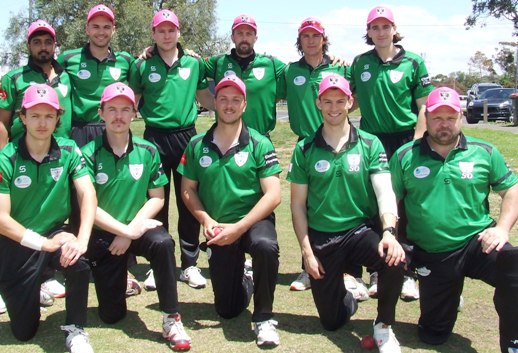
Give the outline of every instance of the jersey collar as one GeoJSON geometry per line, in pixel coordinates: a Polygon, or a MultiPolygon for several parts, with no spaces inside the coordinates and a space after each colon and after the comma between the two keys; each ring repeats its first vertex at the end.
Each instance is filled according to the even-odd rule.
{"type": "MultiPolygon", "coordinates": [[[[178,58],[176,62],[172,64],[174,65],[172,66],[178,65],[176,64],[180,62],[180,60],[185,54],[184,50],[180,43],[177,43],[178,54],[178,58]]],[[[168,66],[165,62],[161,57],[159,53],[157,45],[156,46],[156,42],[153,46],[152,52],[153,56],[159,56],[164,64],[164,65],[168,66]]]]}
{"type": "MultiPolygon", "coordinates": [[[[319,127],[319,128],[315,134],[315,145],[320,148],[330,151],[334,152],[334,149],[328,145],[324,138],[322,134],[323,124],[319,127]]],[[[349,138],[347,142],[343,145],[340,151],[341,152],[346,150],[352,145],[358,142],[358,132],[356,128],[349,122],[348,122],[350,127],[349,138]]]]}
{"type": "MultiPolygon", "coordinates": [[[[322,62],[316,67],[318,67],[331,64],[331,61],[328,55],[326,54],[324,54],[322,62]]],[[[302,56],[300,60],[298,62],[300,66],[306,66],[313,70],[313,67],[306,62],[305,57],[306,56],[302,56]]]]}
{"type": "MultiPolygon", "coordinates": [[[[89,43],[87,43],[83,49],[85,52],[85,54],[88,59],[92,59],[98,61],[100,61],[98,59],[93,56],[90,50],[89,43]]],[[[114,52],[110,46],[109,49],[109,55],[102,61],[111,61],[115,62],[116,61],[116,57],[114,52]]]]}
{"type": "Polygon", "coordinates": [[[242,69],[244,71],[255,58],[256,54],[254,49],[253,52],[250,56],[244,58],[237,55],[236,49],[234,47],[231,51],[230,55],[239,65],[242,69]]]}
{"type": "MultiPolygon", "coordinates": [[[[246,124],[242,121],[242,126],[238,140],[238,144],[235,146],[229,149],[225,155],[234,154],[249,144],[250,140],[250,134],[246,124]]],[[[214,138],[214,131],[217,125],[215,122],[207,132],[203,138],[203,143],[207,145],[221,156],[222,155],[218,147],[212,142],[214,138]]]]}
{"type": "Polygon", "coordinates": [[[372,52],[374,56],[376,56],[381,64],[397,64],[401,63],[401,62],[404,57],[406,53],[405,49],[400,45],[394,45],[400,49],[400,51],[392,58],[393,59],[386,62],[383,62],[382,60],[375,49],[372,49],[372,52]]]}
{"type": "Polygon", "coordinates": [[[57,142],[53,136],[51,136],[51,143],[49,151],[47,156],[43,159],[41,163],[33,159],[28,150],[26,143],[26,131],[23,136],[18,140],[19,145],[19,149],[21,157],[25,160],[32,160],[37,164],[41,164],[60,159],[61,155],[61,151],[57,142]]]}
{"type": "MultiPolygon", "coordinates": [[[[421,140],[420,147],[420,154],[423,155],[428,155],[433,158],[436,159],[444,160],[444,158],[434,151],[428,143],[427,139],[428,133],[426,130],[421,140]]],[[[465,135],[464,135],[461,130],[460,135],[460,137],[459,142],[455,148],[455,149],[466,150],[468,149],[468,146],[467,141],[465,135]]]]}
{"type": "Polygon", "coordinates": [[[114,154],[113,150],[111,146],[108,141],[107,136],[106,130],[105,130],[102,135],[102,144],[105,149],[112,154],[113,154],[116,159],[121,159],[132,152],[134,148],[133,142],[132,135],[131,131],[129,131],[129,136],[128,147],[125,153],[121,156],[120,157],[114,154]]]}
{"type": "MultiPolygon", "coordinates": [[[[33,70],[36,72],[44,74],[40,66],[36,64],[31,56],[30,56],[28,60],[28,66],[33,70]]],[[[56,73],[56,74],[60,75],[64,70],[62,66],[54,59],[52,59],[51,64],[53,67],[56,73]]]]}

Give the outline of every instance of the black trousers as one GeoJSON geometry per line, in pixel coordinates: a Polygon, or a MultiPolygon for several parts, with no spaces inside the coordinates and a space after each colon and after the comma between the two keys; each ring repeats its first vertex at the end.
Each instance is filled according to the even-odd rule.
{"type": "Polygon", "coordinates": [[[70,138],[73,139],[80,148],[82,147],[103,133],[105,129],[105,125],[104,122],[88,123],[83,123],[73,122],[70,135],[70,138]]]}
{"type": "Polygon", "coordinates": [[[275,221],[273,216],[258,222],[253,226],[234,243],[226,246],[210,246],[209,266],[215,299],[216,312],[221,316],[228,319],[236,316],[246,309],[253,293],[254,301],[254,311],[252,317],[253,323],[268,320],[273,317],[273,305],[275,288],[277,280],[279,263],[279,249],[275,227],[275,221]],[[253,283],[244,274],[245,253],[249,253],[252,257],[253,275],[253,283]]]}
{"type": "Polygon", "coordinates": [[[10,320],[10,326],[15,338],[21,341],[26,341],[34,337],[39,326],[40,314],[40,287],[43,279],[42,274],[49,267],[61,271],[65,277],[66,295],[65,302],[66,312],[65,325],[74,324],[82,327],[86,325],[88,292],[90,273],[90,268],[86,259],[82,257],[73,265],[65,268],[60,265],[61,250],[52,253],[41,251],[36,251],[23,246],[3,236],[0,236],[0,294],[5,301],[10,320]]]}
{"type": "MultiPolygon", "coordinates": [[[[195,126],[180,129],[174,130],[168,130],[146,127],[144,134],[145,139],[155,144],[159,151],[164,172],[170,182],[172,174],[178,212],[178,224],[177,229],[179,236],[181,255],[181,267],[183,270],[191,266],[195,266],[199,255],[199,242],[200,224],[187,208],[184,203],[181,196],[181,181],[182,175],[177,172],[177,168],[186,147],[191,137],[196,134],[195,126]]],[[[166,229],[169,229],[169,204],[171,183],[164,186],[165,196],[165,203],[162,209],[155,218],[161,221],[166,229]]]]}
{"type": "Polygon", "coordinates": [[[401,266],[388,266],[378,253],[378,245],[381,237],[369,227],[363,225],[353,229],[335,233],[320,232],[309,228],[309,235],[311,246],[315,256],[319,259],[326,273],[322,279],[316,280],[310,276],[313,298],[318,311],[321,323],[326,330],[335,330],[344,325],[350,318],[343,300],[347,292],[344,285],[343,276],[344,270],[352,265],[358,264],[371,268],[379,273],[378,282],[378,309],[377,320],[389,325],[395,323],[395,310],[403,280],[403,270],[401,266]]]}
{"type": "Polygon", "coordinates": [[[99,306],[98,310],[100,318],[107,323],[114,323],[120,320],[125,316],[127,309],[125,296],[127,276],[127,259],[130,254],[144,257],[149,261],[155,277],[160,310],[170,314],[178,312],[178,300],[175,269],[176,265],[174,251],[174,242],[170,234],[162,227],[158,227],[147,232],[138,239],[132,241],[130,246],[124,255],[120,256],[112,255],[108,249],[114,238],[113,234],[95,229],[91,237],[87,253],[92,269],[99,306]]]}
{"type": "Polygon", "coordinates": [[[518,296],[518,249],[506,244],[500,252],[493,251],[489,254],[484,254],[477,236],[474,237],[462,248],[455,251],[442,253],[428,253],[418,247],[413,248],[412,260],[418,274],[420,283],[420,304],[421,312],[418,328],[419,337],[424,342],[430,344],[441,344],[447,341],[453,329],[457,316],[457,309],[462,291],[465,277],[479,279],[496,288],[494,296],[494,303],[500,319],[500,335],[502,352],[508,352],[508,347],[518,348],[518,326],[515,321],[518,316],[518,309],[516,303],[518,296]]]}

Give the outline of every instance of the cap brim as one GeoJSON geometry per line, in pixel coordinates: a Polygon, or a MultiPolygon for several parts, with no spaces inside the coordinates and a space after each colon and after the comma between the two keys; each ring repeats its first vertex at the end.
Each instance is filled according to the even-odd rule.
{"type": "Polygon", "coordinates": [[[37,105],[42,104],[48,105],[57,110],[61,109],[58,103],[57,105],[51,102],[45,101],[34,101],[36,102],[31,102],[24,105],[22,106],[26,109],[29,109],[37,105]]]}
{"type": "Polygon", "coordinates": [[[324,29],[309,25],[310,26],[305,26],[304,28],[300,28],[299,30],[299,34],[304,32],[305,31],[309,29],[312,29],[316,31],[321,34],[325,33],[324,32],[324,29]]]}
{"type": "Polygon", "coordinates": [[[449,103],[442,102],[435,104],[425,108],[428,112],[432,112],[436,110],[441,107],[445,106],[449,107],[457,112],[460,112],[461,109],[460,106],[457,106],[449,103]]]}

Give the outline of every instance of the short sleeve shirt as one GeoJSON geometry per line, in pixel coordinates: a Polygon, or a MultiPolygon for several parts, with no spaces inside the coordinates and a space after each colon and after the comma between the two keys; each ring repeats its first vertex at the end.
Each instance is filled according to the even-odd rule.
{"type": "Polygon", "coordinates": [[[420,56],[404,50],[402,46],[397,46],[401,50],[391,61],[383,62],[374,49],[358,56],[353,61],[348,78],[351,84],[351,89],[358,101],[362,116],[360,124],[361,129],[377,135],[405,131],[414,129],[417,121],[418,108],[415,102],[418,98],[426,97],[433,89],[424,61],[420,56]]]}
{"type": "Polygon", "coordinates": [[[207,132],[194,136],[188,144],[178,168],[179,173],[185,177],[198,183],[198,194],[205,209],[212,218],[219,222],[234,223],[246,216],[263,195],[259,180],[282,172],[278,161],[275,150],[270,140],[252,129],[248,129],[244,124],[239,137],[238,144],[230,149],[225,155],[221,154],[218,147],[213,143],[215,124],[207,132]]]}
{"type": "Polygon", "coordinates": [[[292,183],[308,185],[307,204],[307,218],[309,227],[322,232],[337,232],[352,229],[378,216],[377,199],[370,179],[371,175],[379,173],[390,173],[386,155],[382,145],[378,138],[361,130],[356,129],[351,124],[349,140],[337,154],[327,143],[322,136],[322,127],[314,135],[298,142],[293,153],[287,179],[292,183]]]}
{"type": "Polygon", "coordinates": [[[129,224],[148,199],[148,190],[158,188],[167,184],[168,180],[163,171],[157,148],[150,142],[138,137],[131,136],[126,153],[119,157],[115,155],[107,140],[106,131],[82,148],[86,164],[96,190],[98,202],[98,206],[122,223],[129,224]]]}
{"type": "Polygon", "coordinates": [[[72,180],[88,175],[81,152],[73,140],[62,138],[52,138],[50,152],[40,164],[32,158],[27,150],[24,135],[19,140],[8,143],[0,152],[0,193],[9,194],[11,203],[11,217],[24,226],[41,234],[45,234],[56,227],[62,225],[70,215],[71,209],[70,193],[72,180]]]}
{"type": "Polygon", "coordinates": [[[390,160],[394,190],[398,199],[404,201],[408,221],[407,230],[407,238],[426,251],[434,253],[451,251],[461,248],[474,236],[489,226],[493,221],[490,214],[488,197],[491,189],[497,192],[508,189],[517,183],[518,179],[506,164],[503,157],[496,147],[484,141],[462,135],[458,146],[449,153],[446,160],[432,150],[426,139],[427,133],[424,138],[403,145],[390,160]]]}

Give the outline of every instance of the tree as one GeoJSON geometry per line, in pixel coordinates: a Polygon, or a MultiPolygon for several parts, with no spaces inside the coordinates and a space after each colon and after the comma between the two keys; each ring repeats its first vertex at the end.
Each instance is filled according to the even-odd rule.
{"type": "Polygon", "coordinates": [[[500,42],[501,47],[496,49],[496,54],[492,57],[495,64],[499,66],[503,73],[499,79],[499,81],[503,86],[508,87],[515,87],[516,70],[516,66],[515,57],[514,53],[518,44],[510,42],[500,42]]]}
{"type": "Polygon", "coordinates": [[[472,13],[466,20],[465,25],[470,28],[476,25],[478,21],[486,17],[492,16],[498,19],[502,17],[512,21],[514,26],[514,35],[518,35],[518,0],[488,0],[484,1],[478,0],[472,0],[472,13]]]}
{"type": "MultiPolygon", "coordinates": [[[[217,0],[106,0],[105,4],[113,9],[116,17],[116,33],[112,41],[111,45],[114,50],[125,50],[136,56],[141,53],[142,49],[152,44],[151,30],[150,26],[153,13],[162,8],[172,9],[178,16],[180,21],[181,33],[180,41],[185,48],[191,48],[203,56],[227,51],[229,44],[228,36],[218,36],[215,12],[217,0]]],[[[21,12],[10,18],[9,25],[5,35],[8,50],[3,51],[8,54],[0,58],[0,63],[11,67],[18,66],[26,53],[26,32],[30,23],[39,18],[46,20],[56,29],[58,44],[61,51],[82,46],[86,43],[87,39],[84,31],[88,10],[100,0],[32,0],[32,6],[29,12],[21,12]]]]}
{"type": "Polygon", "coordinates": [[[470,71],[474,71],[474,74],[479,76],[481,78],[488,77],[492,81],[497,72],[494,69],[492,60],[487,57],[483,52],[477,51],[469,60],[468,64],[470,71]]]}

